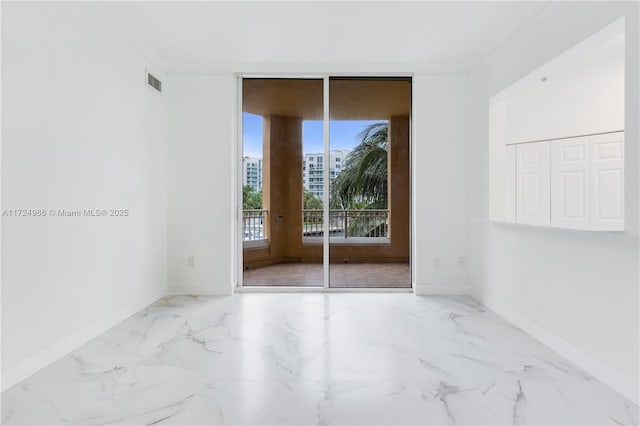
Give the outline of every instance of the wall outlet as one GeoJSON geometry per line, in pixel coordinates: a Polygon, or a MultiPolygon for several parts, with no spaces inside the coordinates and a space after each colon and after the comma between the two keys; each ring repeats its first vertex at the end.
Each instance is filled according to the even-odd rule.
{"type": "Polygon", "coordinates": [[[195,265],[195,257],[193,256],[189,256],[187,260],[188,266],[190,267],[194,267],[195,265]]]}
{"type": "Polygon", "coordinates": [[[464,258],[465,257],[461,256],[459,257],[458,258],[458,263],[460,266],[464,265],[464,258]]]}
{"type": "Polygon", "coordinates": [[[434,257],[433,258],[433,264],[435,267],[439,267],[440,263],[440,257],[436,256],[434,257]]]}

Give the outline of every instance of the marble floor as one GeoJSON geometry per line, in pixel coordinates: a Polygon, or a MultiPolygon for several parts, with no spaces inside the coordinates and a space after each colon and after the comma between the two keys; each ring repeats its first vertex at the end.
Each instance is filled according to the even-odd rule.
{"type": "Polygon", "coordinates": [[[510,425],[518,424],[571,425],[639,424],[638,407],[563,359],[545,346],[468,297],[418,297],[411,294],[289,293],[281,294],[241,294],[230,297],[166,297],[2,394],[2,424],[147,425],[157,424],[298,425],[375,425],[436,424],[510,425]]]}
{"type": "MultiPolygon", "coordinates": [[[[411,288],[411,272],[409,264],[391,263],[379,263],[375,264],[369,263],[353,263],[349,264],[329,264],[330,287],[338,288],[411,288]]],[[[243,271],[243,285],[248,286],[282,286],[323,287],[323,264],[297,263],[284,263],[243,271]]]]}

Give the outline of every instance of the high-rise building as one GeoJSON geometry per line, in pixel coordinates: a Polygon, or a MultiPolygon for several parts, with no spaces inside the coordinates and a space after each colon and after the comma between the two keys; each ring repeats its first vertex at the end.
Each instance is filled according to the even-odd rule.
{"type": "MultiPolygon", "coordinates": [[[[324,180],[324,164],[323,153],[309,153],[304,155],[303,166],[303,185],[305,189],[320,199],[323,199],[324,191],[323,192],[324,180]]],[[[345,160],[351,150],[341,149],[343,150],[331,150],[329,162],[329,175],[330,183],[341,171],[344,166],[345,160]]]]}
{"type": "Polygon", "coordinates": [[[263,169],[262,158],[247,157],[243,157],[243,186],[249,186],[255,191],[262,191],[262,175],[263,169]]]}

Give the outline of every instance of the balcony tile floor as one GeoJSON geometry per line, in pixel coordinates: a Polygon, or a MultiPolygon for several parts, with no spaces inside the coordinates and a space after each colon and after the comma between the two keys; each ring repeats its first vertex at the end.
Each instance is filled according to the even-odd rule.
{"type": "MultiPolygon", "coordinates": [[[[337,288],[411,288],[411,274],[409,265],[389,263],[383,264],[357,264],[330,264],[330,278],[331,286],[337,288]]],[[[323,287],[323,266],[319,264],[286,263],[243,271],[243,282],[245,286],[282,286],[323,287]]]]}
{"type": "Polygon", "coordinates": [[[150,425],[155,424],[198,425],[339,425],[471,424],[476,425],[638,425],[638,407],[579,369],[519,329],[468,297],[423,297],[402,293],[282,293],[278,294],[239,294],[229,297],[199,297],[177,296],[164,298],[2,394],[2,424],[150,425]]]}

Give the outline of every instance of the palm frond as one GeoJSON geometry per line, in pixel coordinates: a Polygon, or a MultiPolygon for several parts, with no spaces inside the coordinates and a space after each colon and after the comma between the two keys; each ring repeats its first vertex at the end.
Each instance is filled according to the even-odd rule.
{"type": "Polygon", "coordinates": [[[345,160],[345,167],[332,183],[331,190],[331,208],[351,208],[357,204],[364,204],[368,208],[387,208],[387,186],[388,130],[388,122],[377,122],[368,126],[359,133],[358,137],[360,142],[345,160]]]}

